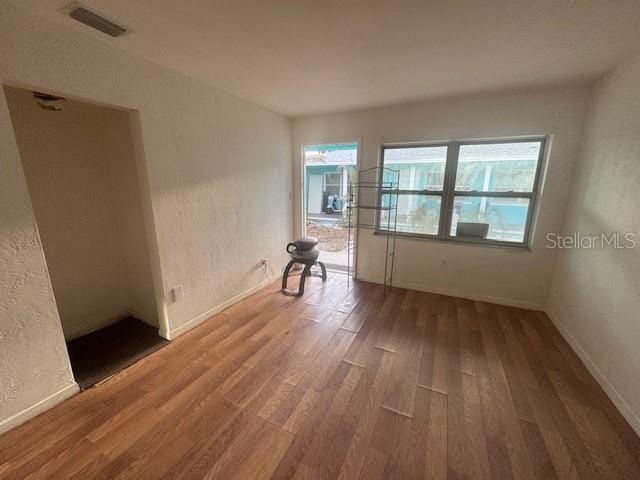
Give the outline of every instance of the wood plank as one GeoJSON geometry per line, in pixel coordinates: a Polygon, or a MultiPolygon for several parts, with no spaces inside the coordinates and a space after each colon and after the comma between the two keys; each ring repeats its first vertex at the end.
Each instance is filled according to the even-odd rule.
{"type": "Polygon", "coordinates": [[[397,288],[382,296],[381,286],[355,281],[348,293],[344,275],[332,274],[326,285],[313,278],[303,299],[283,296],[275,283],[233,306],[95,388],[87,390],[0,437],[0,477],[9,479],[44,478],[145,478],[164,479],[199,478],[410,479],[504,478],[543,479],[640,478],[640,440],[549,320],[542,313],[397,288]]]}
{"type": "Polygon", "coordinates": [[[387,352],[380,351],[371,356],[358,386],[355,391],[349,406],[345,420],[355,426],[353,437],[338,475],[340,479],[356,478],[361,470],[369,443],[379,414],[381,405],[393,362],[393,355],[387,352]]]}
{"type": "Polygon", "coordinates": [[[425,452],[426,456],[425,474],[425,478],[430,479],[443,479],[447,477],[448,461],[447,435],[448,427],[447,405],[448,397],[444,394],[426,389],[420,388],[418,391],[416,412],[418,412],[417,418],[427,423],[428,430],[427,447],[425,452]],[[421,417],[421,412],[428,412],[428,416],[421,417]]]}
{"type": "Polygon", "coordinates": [[[408,309],[401,312],[398,319],[399,325],[398,351],[395,355],[394,362],[382,406],[412,418],[414,408],[416,391],[418,383],[418,376],[423,346],[422,340],[424,328],[417,325],[418,312],[412,309],[408,309]]]}
{"type": "MultiPolygon", "coordinates": [[[[478,371],[478,384],[480,388],[485,422],[485,429],[490,440],[489,460],[493,471],[500,472],[500,476],[513,476],[517,478],[533,478],[533,472],[524,437],[520,427],[520,413],[514,400],[514,388],[520,389],[520,385],[513,385],[508,381],[514,377],[509,377],[505,371],[502,361],[506,353],[507,346],[504,340],[505,332],[501,330],[500,325],[496,320],[488,315],[489,307],[477,312],[482,337],[484,354],[479,358],[478,371]]],[[[521,388],[522,397],[526,399],[526,393],[521,388]]],[[[528,403],[525,411],[530,412],[528,403]]],[[[509,332],[514,331],[510,325],[509,332]]]]}
{"type": "MultiPolygon", "coordinates": [[[[305,466],[314,471],[322,478],[336,478],[350,442],[353,431],[350,424],[344,421],[344,416],[348,405],[355,391],[363,372],[360,368],[350,366],[348,372],[339,388],[336,392],[329,410],[322,420],[316,433],[315,437],[302,461],[305,466]]],[[[301,471],[297,471],[295,477],[304,478],[301,471]]]]}
{"type": "Polygon", "coordinates": [[[539,480],[546,479],[554,479],[558,478],[548,451],[546,447],[544,439],[537,425],[520,419],[521,429],[525,438],[535,478],[539,480]]]}

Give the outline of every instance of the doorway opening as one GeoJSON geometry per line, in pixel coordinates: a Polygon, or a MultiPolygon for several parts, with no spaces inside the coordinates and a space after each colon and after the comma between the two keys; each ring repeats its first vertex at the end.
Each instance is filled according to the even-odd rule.
{"type": "Polygon", "coordinates": [[[357,170],[358,144],[354,142],[308,145],[303,147],[304,181],[303,209],[305,213],[304,234],[319,238],[320,258],[329,269],[346,272],[349,264],[353,265],[353,259],[348,257],[354,250],[348,246],[348,221],[347,202],[349,182],[354,179],[357,170]]]}
{"type": "Polygon", "coordinates": [[[108,377],[167,343],[158,334],[159,319],[151,266],[139,175],[132,125],[132,111],[107,107],[4,85],[5,93],[50,278],[75,379],[84,389],[108,377]]]}

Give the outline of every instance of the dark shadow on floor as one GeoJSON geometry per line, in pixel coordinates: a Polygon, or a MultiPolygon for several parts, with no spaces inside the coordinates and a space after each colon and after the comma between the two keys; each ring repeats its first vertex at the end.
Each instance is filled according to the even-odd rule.
{"type": "Polygon", "coordinates": [[[132,364],[169,343],[168,341],[159,336],[157,329],[133,317],[128,317],[104,328],[67,342],[67,347],[75,379],[83,390],[90,387],[132,364]]]}

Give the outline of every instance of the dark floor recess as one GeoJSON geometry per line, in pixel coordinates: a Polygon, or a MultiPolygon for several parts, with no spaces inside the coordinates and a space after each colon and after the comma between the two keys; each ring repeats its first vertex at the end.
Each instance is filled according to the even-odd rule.
{"type": "Polygon", "coordinates": [[[159,336],[157,329],[133,317],[128,317],[104,328],[67,342],[67,346],[75,379],[83,390],[90,387],[119,371],[131,365],[142,358],[157,350],[169,342],[159,336]]]}

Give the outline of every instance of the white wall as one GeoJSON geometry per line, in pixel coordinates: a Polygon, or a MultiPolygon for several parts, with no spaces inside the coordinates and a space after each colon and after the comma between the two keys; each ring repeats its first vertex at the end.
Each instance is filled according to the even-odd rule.
{"type": "Polygon", "coordinates": [[[158,327],[157,311],[144,226],[144,221],[128,112],[69,100],[61,112],[46,111],[35,104],[31,91],[6,87],[5,91],[14,130],[65,337],[70,339],[95,330],[130,314],[158,327]]]}
{"type": "Polygon", "coordinates": [[[71,371],[47,269],[39,239],[34,216],[13,133],[10,127],[9,112],[3,95],[0,96],[0,165],[0,433],[35,415],[51,404],[61,400],[77,390],[71,371]]]}
{"type": "Polygon", "coordinates": [[[105,123],[101,137],[108,168],[108,179],[112,195],[120,253],[125,265],[125,283],[129,297],[127,312],[153,326],[159,327],[158,310],[154,288],[149,241],[156,243],[146,230],[142,189],[144,185],[138,172],[142,158],[136,157],[132,120],[131,112],[122,110],[104,109],[108,112],[104,119],[105,123]]]}
{"type": "MultiPolygon", "coordinates": [[[[157,239],[152,246],[152,267],[160,285],[161,305],[160,323],[171,331],[182,331],[193,320],[265,280],[264,272],[255,267],[260,256],[268,259],[276,268],[284,262],[283,248],[291,233],[291,138],[289,119],[143,60],[91,38],[69,30],[0,0],[0,82],[137,110],[139,114],[144,153],[152,219],[151,228],[157,239]],[[184,285],[186,297],[181,301],[171,304],[169,289],[178,284],[184,285]]],[[[4,96],[0,96],[0,315],[0,430],[23,420],[38,409],[19,413],[64,390],[72,383],[64,342],[8,111],[4,96]]]]}
{"type": "Polygon", "coordinates": [[[577,168],[564,227],[564,234],[632,233],[639,244],[635,249],[598,248],[594,250],[564,249],[560,251],[551,289],[549,312],[557,325],[636,431],[640,433],[640,54],[616,69],[596,85],[588,114],[581,157],[577,168]]]}
{"type": "MultiPolygon", "coordinates": [[[[551,155],[543,185],[543,193],[538,205],[539,211],[530,252],[512,249],[454,244],[436,241],[398,239],[394,283],[400,286],[541,309],[546,305],[556,252],[544,247],[545,233],[560,229],[574,164],[577,157],[588,92],[587,87],[578,86],[526,90],[439,100],[355,112],[298,118],[294,120],[293,131],[296,233],[301,230],[300,187],[301,145],[312,143],[361,138],[361,168],[377,166],[380,143],[500,137],[545,134],[552,135],[551,155]]],[[[383,239],[365,231],[360,240],[358,258],[358,276],[366,280],[381,281],[384,258],[383,239]]]]}

